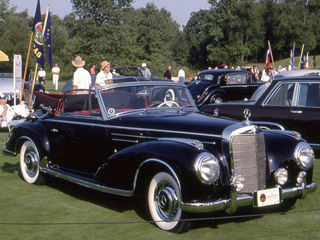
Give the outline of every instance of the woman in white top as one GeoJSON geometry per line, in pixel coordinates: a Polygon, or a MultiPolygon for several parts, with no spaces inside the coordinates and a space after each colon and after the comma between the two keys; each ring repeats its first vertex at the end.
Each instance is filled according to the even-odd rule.
{"type": "Polygon", "coordinates": [[[110,73],[111,65],[110,67],[110,62],[106,61],[102,61],[104,62],[101,62],[101,71],[97,75],[95,83],[95,87],[104,86],[108,84],[112,84],[113,82],[113,77],[111,71],[110,73]]]}

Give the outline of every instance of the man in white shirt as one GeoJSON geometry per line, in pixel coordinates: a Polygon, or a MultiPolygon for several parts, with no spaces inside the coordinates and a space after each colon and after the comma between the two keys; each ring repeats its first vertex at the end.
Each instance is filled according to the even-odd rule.
{"type": "Polygon", "coordinates": [[[147,68],[147,64],[146,63],[142,63],[142,70],[141,70],[143,78],[144,77],[151,77],[151,75],[152,75],[150,70],[147,68]]]}
{"type": "Polygon", "coordinates": [[[41,83],[43,86],[45,83],[46,72],[45,71],[41,66],[38,72],[38,75],[37,76],[40,84],[41,83]]]}
{"type": "Polygon", "coordinates": [[[53,80],[53,85],[54,85],[56,92],[58,89],[58,82],[59,78],[60,68],[59,68],[57,63],[54,64],[56,65],[52,68],[53,80]]]}
{"type": "Polygon", "coordinates": [[[185,78],[185,71],[184,71],[182,66],[180,66],[180,69],[178,73],[178,78],[180,83],[183,83],[183,81],[185,78]]]}
{"type": "Polygon", "coordinates": [[[110,62],[106,61],[102,61],[104,62],[101,62],[101,70],[97,75],[95,83],[95,87],[104,86],[108,84],[112,84],[113,82],[113,76],[111,72],[110,71],[111,67],[110,62]]]}
{"type": "Polygon", "coordinates": [[[74,72],[73,79],[73,89],[89,89],[91,86],[91,77],[89,72],[82,67],[86,64],[85,63],[80,56],[77,56],[73,62],[72,60],[72,65],[78,69],[74,72]]]}
{"type": "Polygon", "coordinates": [[[15,111],[7,104],[7,96],[2,93],[0,93],[0,118],[2,118],[6,119],[7,122],[11,121],[15,115],[15,111]]]}

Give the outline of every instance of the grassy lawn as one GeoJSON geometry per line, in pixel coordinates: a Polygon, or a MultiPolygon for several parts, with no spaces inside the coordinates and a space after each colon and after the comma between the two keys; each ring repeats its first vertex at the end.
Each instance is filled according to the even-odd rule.
{"type": "MultiPolygon", "coordinates": [[[[41,186],[30,185],[24,182],[18,175],[19,163],[19,157],[3,156],[1,151],[0,156],[0,177],[1,181],[0,190],[0,239],[22,239],[26,240],[47,239],[86,239],[180,239],[287,239],[320,239],[319,225],[320,221],[320,191],[309,195],[303,200],[298,200],[294,209],[285,214],[277,214],[258,216],[251,218],[244,217],[229,219],[218,219],[226,214],[215,214],[216,219],[203,221],[198,220],[194,222],[194,227],[185,234],[175,234],[166,232],[159,229],[139,216],[134,209],[132,198],[118,197],[101,193],[68,183],[60,180],[41,186]]],[[[320,162],[318,158],[315,163],[314,178],[319,184],[320,181],[320,162]]],[[[0,143],[1,149],[5,144],[5,138],[6,132],[0,132],[0,143]]],[[[241,215],[251,213],[242,211],[241,215]]]]}

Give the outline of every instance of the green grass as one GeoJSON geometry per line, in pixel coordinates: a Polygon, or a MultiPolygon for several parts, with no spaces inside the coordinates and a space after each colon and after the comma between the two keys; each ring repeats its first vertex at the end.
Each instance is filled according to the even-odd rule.
{"type": "MultiPolygon", "coordinates": [[[[320,221],[320,191],[308,195],[305,199],[297,201],[295,208],[284,214],[273,214],[251,218],[219,219],[195,222],[193,228],[184,234],[175,234],[162,231],[138,215],[135,210],[132,199],[105,194],[84,188],[61,180],[51,181],[46,185],[38,186],[28,184],[21,179],[18,174],[19,164],[19,157],[3,156],[1,151],[0,156],[0,239],[22,239],[27,240],[60,239],[75,240],[103,239],[216,239],[320,239],[319,225],[320,221]]],[[[314,178],[319,184],[320,180],[320,159],[315,160],[314,178]]],[[[5,132],[0,132],[0,147],[5,146],[5,132]]],[[[243,210],[241,214],[247,214],[243,210]]]]}

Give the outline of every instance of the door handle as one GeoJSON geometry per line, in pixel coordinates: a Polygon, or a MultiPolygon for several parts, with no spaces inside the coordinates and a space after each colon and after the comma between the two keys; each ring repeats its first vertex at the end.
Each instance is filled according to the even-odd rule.
{"type": "Polygon", "coordinates": [[[300,110],[292,110],[290,111],[291,113],[302,114],[302,111],[300,110]]]}
{"type": "Polygon", "coordinates": [[[51,129],[51,132],[58,132],[58,129],[51,129]]]}

